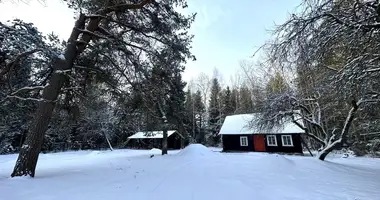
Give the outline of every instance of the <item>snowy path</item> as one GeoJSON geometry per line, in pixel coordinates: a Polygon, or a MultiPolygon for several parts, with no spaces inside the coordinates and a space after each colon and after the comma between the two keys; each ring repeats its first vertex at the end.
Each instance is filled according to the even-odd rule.
{"type": "Polygon", "coordinates": [[[100,152],[96,151],[47,154],[41,155],[37,171],[36,178],[9,178],[16,155],[0,156],[0,199],[9,200],[77,200],[124,199],[147,200],[197,200],[208,199],[226,200],[267,199],[272,200],[290,199],[357,200],[380,200],[380,160],[367,158],[331,158],[326,162],[322,162],[310,157],[287,156],[259,153],[231,154],[212,152],[202,146],[194,145],[180,153],[174,152],[167,156],[157,156],[149,158],[149,151],[127,150],[119,150],[112,152],[100,152]]]}

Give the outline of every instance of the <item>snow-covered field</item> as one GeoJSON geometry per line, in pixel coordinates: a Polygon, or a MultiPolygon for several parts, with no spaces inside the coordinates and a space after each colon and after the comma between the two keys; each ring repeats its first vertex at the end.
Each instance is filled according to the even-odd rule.
{"type": "Polygon", "coordinates": [[[164,156],[157,155],[150,159],[150,153],[157,153],[157,150],[150,151],[138,150],[88,151],[42,154],[40,157],[35,178],[9,178],[17,155],[6,155],[0,156],[0,200],[11,200],[109,200],[120,199],[143,200],[253,200],[280,200],[285,199],[298,200],[310,200],[314,199],[329,200],[380,200],[380,159],[362,158],[348,157],[350,158],[331,157],[325,162],[319,161],[312,157],[292,156],[284,156],[275,154],[257,153],[218,153],[200,145],[191,145],[181,151],[171,151],[170,155],[164,156]]]}

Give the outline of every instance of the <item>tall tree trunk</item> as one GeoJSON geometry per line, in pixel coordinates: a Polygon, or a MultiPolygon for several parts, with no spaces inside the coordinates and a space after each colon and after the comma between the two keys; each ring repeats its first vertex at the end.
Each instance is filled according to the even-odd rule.
{"type": "Polygon", "coordinates": [[[162,155],[168,154],[168,121],[165,114],[163,113],[162,108],[163,107],[160,107],[163,114],[163,132],[162,149],[162,155]]]}
{"type": "Polygon", "coordinates": [[[109,147],[112,152],[113,150],[113,148],[109,140],[108,136],[104,131],[104,135],[109,147]]]}
{"type": "Polygon", "coordinates": [[[65,74],[70,70],[77,55],[77,46],[75,42],[79,36],[80,32],[77,30],[84,27],[85,23],[85,15],[80,15],[79,19],[76,21],[75,26],[72,32],[64,55],[65,59],[57,58],[53,68],[55,71],[50,79],[48,85],[43,89],[42,98],[37,108],[36,116],[32,125],[31,131],[26,134],[25,144],[21,146],[20,152],[13,171],[10,177],[19,176],[28,176],[34,177],[39,154],[43,143],[44,136],[53,112],[57,98],[64,83],[67,79],[65,74]]]}
{"type": "Polygon", "coordinates": [[[163,131],[163,135],[162,146],[162,155],[168,154],[168,141],[167,143],[168,139],[168,129],[167,131],[166,126],[163,131]]]}

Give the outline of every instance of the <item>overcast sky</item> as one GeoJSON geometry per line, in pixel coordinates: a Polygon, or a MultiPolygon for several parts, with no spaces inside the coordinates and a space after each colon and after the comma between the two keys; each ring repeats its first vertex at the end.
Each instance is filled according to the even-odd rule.
{"type": "MultiPolygon", "coordinates": [[[[293,11],[301,0],[237,0],[233,1],[229,0],[188,0],[189,7],[187,12],[198,12],[197,16],[191,31],[195,36],[192,46],[192,51],[198,61],[187,63],[184,78],[187,82],[202,72],[212,75],[216,67],[227,81],[239,68],[239,61],[245,59],[249,59],[256,49],[264,43],[271,35],[267,32],[277,24],[282,23],[287,17],[289,12],[293,11]]],[[[31,0],[27,3],[18,2],[18,0],[5,0],[5,3],[0,4],[0,20],[3,21],[15,18],[19,18],[25,21],[34,23],[42,32],[47,33],[53,32],[59,35],[63,39],[67,39],[74,24],[74,13],[60,0],[47,0],[45,4],[37,0],[31,0]]]]}

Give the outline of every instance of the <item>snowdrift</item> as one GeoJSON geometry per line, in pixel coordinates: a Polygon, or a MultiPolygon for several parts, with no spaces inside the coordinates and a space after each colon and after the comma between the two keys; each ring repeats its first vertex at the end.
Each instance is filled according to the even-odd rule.
{"type": "Polygon", "coordinates": [[[183,156],[210,156],[215,155],[210,149],[205,146],[201,144],[190,144],[178,153],[178,155],[183,156]]]}
{"type": "Polygon", "coordinates": [[[277,154],[269,154],[259,159],[259,162],[264,165],[276,164],[277,166],[286,167],[294,167],[295,165],[294,161],[288,158],[283,155],[277,154]]]}
{"type": "Polygon", "coordinates": [[[161,155],[162,154],[162,150],[157,148],[151,148],[153,149],[149,150],[149,154],[152,155],[161,155]]]}

